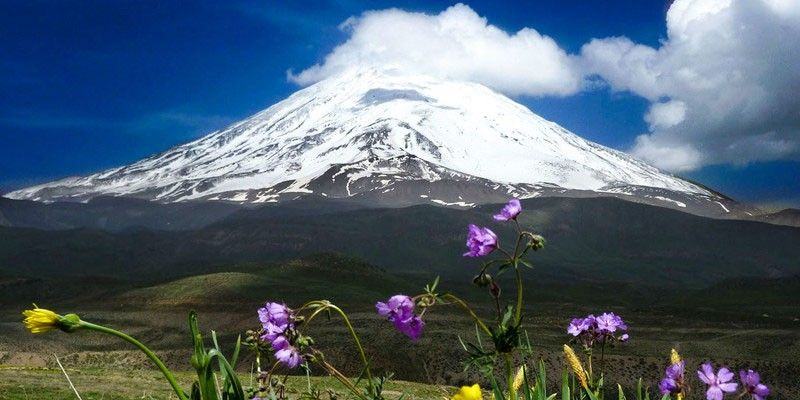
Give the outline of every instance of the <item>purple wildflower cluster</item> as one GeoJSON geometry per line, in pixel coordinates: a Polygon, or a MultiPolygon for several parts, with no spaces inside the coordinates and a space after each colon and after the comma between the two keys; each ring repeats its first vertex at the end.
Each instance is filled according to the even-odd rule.
{"type": "Polygon", "coordinates": [[[291,338],[294,334],[294,315],[293,311],[283,304],[272,302],[267,302],[264,307],[258,309],[259,319],[262,325],[263,332],[261,339],[270,343],[272,348],[275,352],[275,356],[278,361],[290,368],[294,368],[303,362],[303,358],[297,348],[292,343],[291,338]]]}
{"type": "MultiPolygon", "coordinates": [[[[726,393],[735,393],[739,385],[733,381],[734,373],[724,366],[715,372],[713,366],[709,363],[704,363],[697,372],[699,379],[707,385],[706,394],[706,400],[722,400],[726,393]]],[[[665,376],[659,384],[659,389],[662,395],[673,395],[686,392],[685,375],[685,364],[683,360],[666,367],[665,376]]],[[[752,370],[741,370],[739,375],[743,391],[739,397],[750,395],[753,400],[765,400],[770,393],[769,388],[760,382],[760,375],[752,370]]]]}
{"type": "Polygon", "coordinates": [[[567,329],[567,332],[581,342],[585,347],[589,348],[593,347],[595,343],[604,343],[608,341],[616,341],[625,342],[630,338],[626,332],[628,327],[620,316],[610,313],[604,313],[599,316],[589,315],[584,318],[576,318],[571,321],[567,329]]]}
{"type": "Polygon", "coordinates": [[[421,317],[414,314],[415,303],[409,296],[397,294],[391,297],[385,302],[377,302],[376,307],[378,314],[386,318],[393,323],[397,330],[409,337],[414,341],[418,340],[421,336],[425,324],[421,317]]]}

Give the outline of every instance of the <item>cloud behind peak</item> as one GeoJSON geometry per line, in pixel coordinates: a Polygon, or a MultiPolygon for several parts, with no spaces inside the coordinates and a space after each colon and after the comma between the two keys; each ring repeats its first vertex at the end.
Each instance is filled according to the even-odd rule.
{"type": "Polygon", "coordinates": [[[351,17],[340,26],[351,37],[325,57],[323,61],[296,74],[289,72],[289,80],[302,85],[308,85],[355,66],[388,66],[411,72],[452,79],[474,81],[511,95],[550,96],[572,95],[580,90],[581,76],[574,59],[567,54],[553,39],[531,28],[525,28],[511,34],[491,24],[468,6],[457,4],[435,15],[392,9],[366,12],[357,17],[351,17]]]}

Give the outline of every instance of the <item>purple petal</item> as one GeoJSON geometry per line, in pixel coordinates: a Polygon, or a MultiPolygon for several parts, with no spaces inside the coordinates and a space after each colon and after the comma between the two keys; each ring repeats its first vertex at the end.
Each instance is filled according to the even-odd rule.
{"type": "Polygon", "coordinates": [[[769,388],[765,385],[761,384],[758,384],[753,391],[753,395],[763,398],[767,397],[770,393],[770,392],[769,388]]]}
{"type": "Polygon", "coordinates": [[[738,384],[736,383],[722,383],[717,386],[723,391],[729,393],[735,392],[738,388],[738,384]]]}
{"type": "Polygon", "coordinates": [[[701,366],[701,370],[697,371],[698,376],[704,383],[708,385],[712,385],[716,384],[716,378],[713,371],[711,364],[706,363],[701,366]]]}
{"type": "Polygon", "coordinates": [[[721,389],[715,386],[712,386],[707,389],[706,396],[707,400],[722,400],[723,398],[723,393],[721,389]]]}
{"type": "Polygon", "coordinates": [[[722,383],[729,382],[733,380],[734,374],[728,369],[723,367],[719,370],[717,374],[717,378],[718,382],[722,383]]]}
{"type": "Polygon", "coordinates": [[[391,310],[387,304],[383,302],[377,302],[375,306],[378,313],[380,315],[385,317],[388,316],[391,310]]]}

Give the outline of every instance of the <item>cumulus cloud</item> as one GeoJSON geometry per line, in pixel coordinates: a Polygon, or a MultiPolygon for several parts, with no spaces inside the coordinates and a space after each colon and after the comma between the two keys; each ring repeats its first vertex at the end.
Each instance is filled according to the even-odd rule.
{"type": "Polygon", "coordinates": [[[660,103],[653,103],[644,117],[645,121],[649,124],[651,130],[663,129],[672,127],[681,123],[685,119],[686,111],[686,104],[681,101],[674,100],[660,103]]]}
{"type": "Polygon", "coordinates": [[[322,62],[296,74],[289,70],[289,80],[302,85],[310,84],[355,66],[388,66],[408,71],[446,78],[474,81],[512,95],[551,95],[562,96],[576,93],[581,88],[581,76],[574,60],[551,38],[529,28],[510,34],[491,24],[466,5],[458,4],[435,15],[392,9],[366,12],[358,17],[352,17],[340,26],[350,35],[348,40],[334,49],[322,62]]]}
{"type": "Polygon", "coordinates": [[[366,12],[343,23],[340,28],[349,33],[349,38],[325,57],[322,62],[297,73],[288,71],[288,79],[301,85],[308,85],[353,67],[382,66],[441,77],[478,82],[510,95],[567,96],[583,90],[597,90],[597,81],[605,81],[613,91],[628,91],[650,100],[651,106],[643,117],[649,128],[649,132],[637,137],[630,152],[662,168],[674,171],[685,171],[711,164],[730,163],[739,164],[780,159],[800,159],[800,0],[674,0],[666,15],[667,37],[656,47],[640,44],[625,37],[595,38],[584,45],[579,54],[569,55],[551,38],[529,27],[511,34],[491,24],[466,5],[458,4],[437,14],[416,13],[393,9],[366,12]]]}
{"type": "Polygon", "coordinates": [[[675,171],[690,170],[707,164],[728,163],[740,164],[759,161],[800,158],[800,30],[800,3],[796,0],[676,0],[669,9],[666,20],[668,36],[658,48],[637,44],[624,37],[597,39],[582,46],[580,63],[586,74],[598,75],[608,82],[613,90],[629,91],[651,100],[651,108],[645,116],[651,131],[637,138],[632,150],[634,154],[663,168],[675,171]]]}

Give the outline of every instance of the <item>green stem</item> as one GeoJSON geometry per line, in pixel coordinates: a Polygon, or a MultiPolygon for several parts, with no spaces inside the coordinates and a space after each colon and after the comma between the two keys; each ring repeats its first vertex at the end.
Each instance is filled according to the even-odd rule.
{"type": "Polygon", "coordinates": [[[507,371],[507,383],[509,396],[510,400],[516,400],[517,396],[516,390],[514,390],[514,384],[515,372],[513,366],[511,353],[505,353],[505,360],[507,371]]]}
{"type": "Polygon", "coordinates": [[[371,394],[375,395],[375,392],[373,379],[367,358],[364,350],[359,338],[346,314],[337,306],[331,304],[329,307],[333,309],[339,313],[343,319],[353,338],[360,355],[362,361],[364,365],[369,385],[369,389],[371,394]]]}
{"type": "Polygon", "coordinates": [[[519,325],[521,320],[521,315],[523,299],[523,285],[521,273],[520,269],[518,265],[518,262],[515,258],[514,263],[514,267],[516,275],[517,291],[517,302],[515,312],[515,320],[517,325],[519,325]]]}
{"type": "Polygon", "coordinates": [[[604,362],[605,344],[605,340],[604,340],[601,346],[601,350],[600,367],[600,377],[603,377],[604,371],[604,362]]]}
{"type": "Polygon", "coordinates": [[[593,359],[593,353],[591,349],[587,352],[588,365],[588,369],[589,379],[591,383],[594,379],[592,363],[593,359]]]}
{"type": "Polygon", "coordinates": [[[469,313],[478,326],[487,334],[491,337],[491,331],[485,324],[469,306],[461,299],[454,295],[448,293],[441,296],[443,298],[449,299],[460,306],[469,313]]]}
{"type": "Polygon", "coordinates": [[[180,387],[173,374],[155,354],[155,353],[140,342],[132,337],[122,332],[109,328],[84,321],[80,321],[81,326],[87,329],[94,330],[102,333],[106,333],[122,339],[132,344],[147,355],[150,360],[154,362],[168,381],[180,400],[188,400],[187,396],[180,387]]]}

